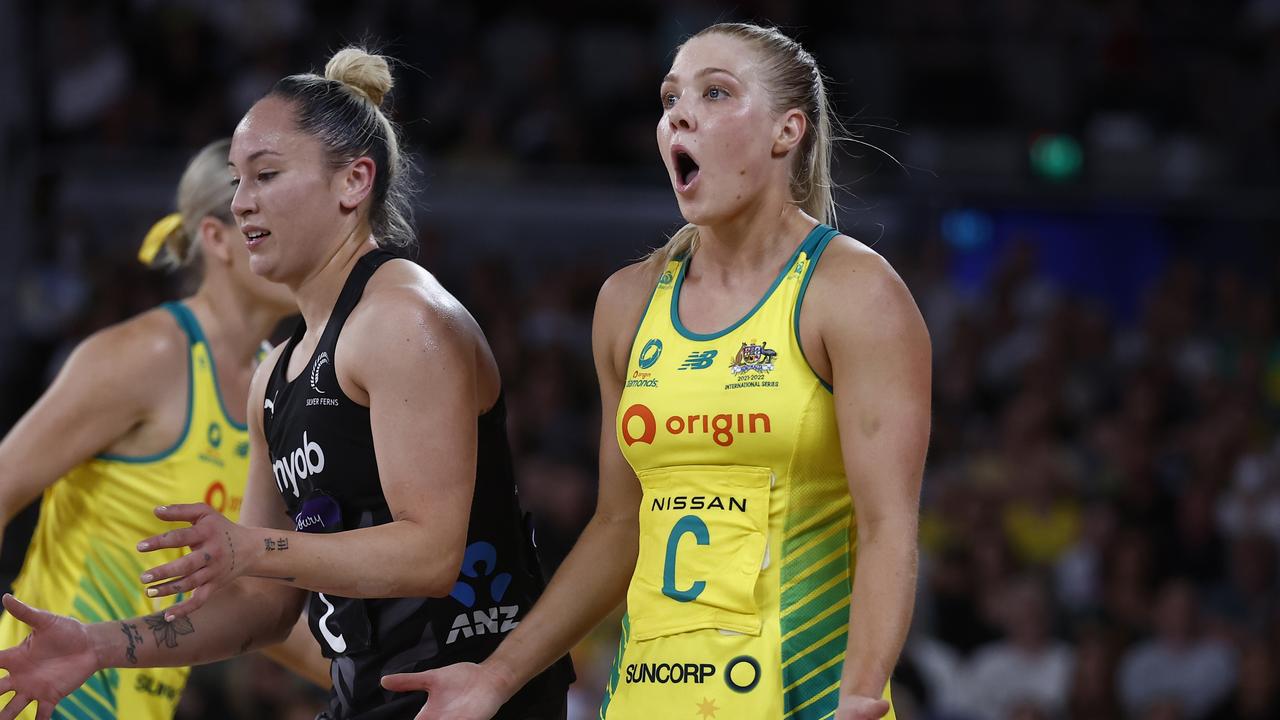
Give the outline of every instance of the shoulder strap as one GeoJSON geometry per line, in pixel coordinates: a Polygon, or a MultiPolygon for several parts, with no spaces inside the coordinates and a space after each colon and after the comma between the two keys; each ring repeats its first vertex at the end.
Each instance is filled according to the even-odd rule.
{"type": "Polygon", "coordinates": [[[171,313],[188,339],[189,346],[203,340],[203,334],[197,321],[190,309],[180,302],[172,301],[161,304],[161,307],[171,313]]]}
{"type": "Polygon", "coordinates": [[[370,278],[386,262],[398,257],[392,252],[381,247],[366,254],[359,259],[348,276],[331,313],[320,342],[324,344],[328,341],[336,338],[347,318],[359,302],[370,278]]]}
{"type": "MultiPolygon", "coordinates": [[[[836,229],[825,225],[819,224],[806,240],[804,244],[803,251],[806,257],[806,264],[803,277],[796,295],[793,312],[793,331],[796,342],[804,355],[803,345],[800,340],[800,322],[801,310],[807,289],[819,259],[832,239],[841,234],[836,229]]],[[[832,387],[815,372],[815,376],[828,391],[832,391],[832,387]]]]}

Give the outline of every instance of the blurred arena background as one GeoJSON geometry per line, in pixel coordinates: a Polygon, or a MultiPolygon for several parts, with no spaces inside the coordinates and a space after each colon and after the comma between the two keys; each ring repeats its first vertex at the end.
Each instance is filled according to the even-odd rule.
{"type": "MultiPolygon", "coordinates": [[[[842,230],[879,249],[905,278],[926,317],[934,342],[934,429],[924,487],[920,584],[914,631],[894,681],[900,717],[973,720],[1280,718],[1280,228],[1280,0],[848,0],[844,2],[637,0],[621,4],[278,0],[18,1],[0,3],[0,134],[0,430],[6,430],[40,393],[70,346],[92,331],[177,294],[176,279],[144,270],[132,257],[147,226],[171,208],[173,185],[191,151],[222,135],[279,76],[318,67],[335,47],[368,38],[399,60],[393,110],[423,168],[417,258],[465,302],[486,331],[504,372],[523,501],[537,515],[539,547],[554,568],[593,510],[599,409],[589,350],[591,305],[606,274],[662,242],[680,220],[654,141],[659,82],[680,39],[715,20],[745,19],[782,25],[811,49],[834,82],[836,106],[855,137],[840,160],[842,230]]],[[[180,718],[311,719],[318,697],[263,659],[251,658],[197,671],[180,718]]],[[[579,647],[571,718],[593,717],[617,638],[611,623],[579,647]]],[[[35,514],[28,510],[5,534],[0,583],[16,575],[35,514]]]]}

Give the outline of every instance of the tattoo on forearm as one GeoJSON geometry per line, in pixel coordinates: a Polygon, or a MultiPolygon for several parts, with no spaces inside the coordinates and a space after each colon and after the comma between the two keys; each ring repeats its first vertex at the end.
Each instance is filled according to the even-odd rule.
{"type": "Polygon", "coordinates": [[[289,546],[288,539],[284,537],[276,539],[264,538],[264,546],[266,551],[272,551],[277,550],[282,551],[287,550],[289,546]]]}
{"type": "Polygon", "coordinates": [[[157,648],[163,646],[172,649],[178,646],[178,636],[187,635],[194,632],[194,628],[190,619],[186,617],[178,618],[171,622],[165,620],[163,612],[143,617],[149,629],[153,632],[157,648]]]}
{"type": "Polygon", "coordinates": [[[129,662],[135,665],[137,664],[136,649],[138,644],[142,643],[143,639],[135,624],[121,622],[121,629],[127,639],[128,645],[126,649],[126,655],[129,662]]]}
{"type": "Polygon", "coordinates": [[[233,541],[229,531],[224,530],[230,551],[231,569],[233,572],[235,568],[235,550],[233,541]]]}

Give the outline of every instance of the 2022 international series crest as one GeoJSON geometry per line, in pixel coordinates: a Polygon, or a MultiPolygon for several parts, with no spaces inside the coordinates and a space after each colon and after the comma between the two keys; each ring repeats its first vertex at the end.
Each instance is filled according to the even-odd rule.
{"type": "Polygon", "coordinates": [[[779,382],[768,379],[770,373],[774,370],[779,354],[767,346],[767,342],[743,342],[728,369],[734,375],[734,381],[725,385],[725,390],[730,390],[751,387],[777,387],[779,382]]]}
{"type": "Polygon", "coordinates": [[[777,351],[767,347],[767,343],[744,343],[736,354],[729,370],[735,375],[741,375],[745,373],[767,373],[772,371],[777,357],[777,351]]]}

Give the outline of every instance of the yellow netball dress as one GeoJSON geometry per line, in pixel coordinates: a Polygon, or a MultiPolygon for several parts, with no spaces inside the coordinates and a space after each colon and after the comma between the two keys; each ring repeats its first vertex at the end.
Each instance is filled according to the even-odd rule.
{"type": "Polygon", "coordinates": [[[842,460],[831,389],[810,369],[797,340],[799,309],[815,263],[837,231],[819,224],[806,238],[754,310],[728,328],[715,334],[692,333],[680,323],[678,306],[687,260],[672,260],[659,280],[633,344],[617,418],[617,441],[643,486],[638,562],[629,587],[619,652],[600,713],[602,720],[831,718],[836,708],[845,649],[856,546],[856,527],[842,460]]]}
{"type": "MultiPolygon", "coordinates": [[[[189,338],[190,355],[186,428],[174,446],[158,454],[139,458],[103,454],[79,465],[45,491],[37,526],[21,572],[14,584],[14,594],[28,604],[92,623],[155,613],[184,597],[148,599],[138,577],[145,569],[179,558],[183,551],[173,548],[140,555],[134,547],[140,539],[177,527],[154,518],[153,509],[160,504],[206,502],[234,521],[238,518],[248,470],[248,438],[246,426],[231,421],[223,406],[210,349],[192,312],[181,303],[165,304],[189,338]]],[[[99,672],[59,704],[53,718],[82,720],[167,720],[172,717],[190,669],[186,668],[112,669],[99,672]]],[[[28,635],[28,627],[7,614],[0,618],[0,647],[17,645],[28,635]]],[[[144,625],[139,627],[145,643],[160,642],[164,638],[144,625]]],[[[33,704],[19,718],[34,719],[33,704]]]]}

